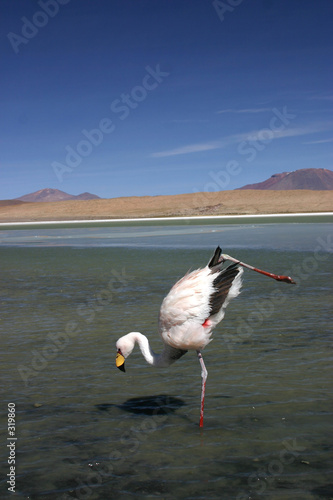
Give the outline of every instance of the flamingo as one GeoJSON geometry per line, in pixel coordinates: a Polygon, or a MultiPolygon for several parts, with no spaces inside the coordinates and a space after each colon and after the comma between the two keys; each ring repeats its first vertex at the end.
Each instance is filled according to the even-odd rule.
{"type": "Polygon", "coordinates": [[[223,318],[225,314],[225,310],[231,299],[239,295],[242,283],[243,267],[253,270],[277,280],[289,283],[296,283],[288,276],[282,276],[266,272],[238,260],[226,254],[222,254],[222,249],[218,245],[213,256],[205,267],[188,273],[175,284],[162,302],[159,315],[159,332],[163,342],[163,350],[161,354],[154,353],[146,336],[139,332],[131,332],[119,338],[116,344],[117,351],[116,360],[116,366],[125,373],[125,360],[132,352],[136,343],[138,344],[143,356],[148,364],[157,367],[168,367],[190,350],[196,351],[201,368],[202,385],[201,390],[201,405],[199,426],[203,427],[205,392],[208,373],[201,352],[211,340],[213,330],[223,318]],[[227,267],[223,267],[226,260],[234,262],[227,267]]]}

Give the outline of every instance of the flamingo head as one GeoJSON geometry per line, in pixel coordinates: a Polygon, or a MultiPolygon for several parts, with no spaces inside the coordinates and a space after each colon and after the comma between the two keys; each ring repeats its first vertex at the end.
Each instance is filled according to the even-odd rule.
{"type": "Polygon", "coordinates": [[[125,359],[130,355],[133,350],[135,343],[132,337],[131,333],[122,337],[117,341],[116,346],[117,350],[116,361],[116,365],[121,371],[125,372],[125,359]]]}

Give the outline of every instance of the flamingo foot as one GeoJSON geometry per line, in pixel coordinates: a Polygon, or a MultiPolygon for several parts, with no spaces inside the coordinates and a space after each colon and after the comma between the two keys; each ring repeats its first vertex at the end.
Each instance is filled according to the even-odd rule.
{"type": "Polygon", "coordinates": [[[270,277],[278,281],[280,281],[292,284],[296,284],[296,283],[290,276],[280,275],[276,275],[276,274],[261,270],[250,265],[240,261],[226,254],[222,254],[221,257],[221,261],[223,262],[227,260],[229,260],[244,267],[262,274],[266,276],[270,277]]]}

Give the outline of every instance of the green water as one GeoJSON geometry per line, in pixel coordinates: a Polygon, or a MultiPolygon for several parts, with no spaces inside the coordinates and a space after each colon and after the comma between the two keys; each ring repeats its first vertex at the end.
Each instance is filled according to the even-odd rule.
{"type": "MultiPolygon", "coordinates": [[[[1,365],[2,393],[1,429],[7,428],[7,403],[16,404],[16,497],[29,499],[135,499],[139,498],[178,499],[332,499],[332,299],[331,272],[333,263],[330,224],[273,225],[246,229],[235,226],[224,232],[214,227],[207,231],[161,233],[159,227],[144,235],[99,235],[94,245],[84,244],[92,235],[81,234],[77,245],[64,233],[43,234],[52,240],[49,247],[31,243],[31,233],[13,235],[17,240],[0,245],[1,279],[1,365]],[[161,344],[157,332],[157,317],[160,303],[172,284],[190,268],[200,267],[207,262],[216,243],[226,246],[228,253],[267,270],[284,274],[289,271],[297,281],[297,286],[279,283],[249,271],[244,272],[243,292],[228,307],[226,315],[203,354],[208,371],[204,430],[198,427],[201,385],[200,368],[195,353],[188,353],[170,368],[157,370],[147,365],[137,349],[128,360],[125,374],[115,368],[115,343],[118,337],[134,329],[147,334],[154,350],[158,352],[161,344]]],[[[6,446],[7,432],[2,432],[0,498],[11,498],[6,482],[8,450],[6,446]]]]}

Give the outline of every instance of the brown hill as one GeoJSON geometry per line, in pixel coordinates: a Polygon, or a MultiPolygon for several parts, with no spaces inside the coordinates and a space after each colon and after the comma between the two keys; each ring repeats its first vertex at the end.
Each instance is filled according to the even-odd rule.
{"type": "Polygon", "coordinates": [[[47,221],[85,220],[128,218],[178,216],[190,217],[204,215],[250,215],[280,213],[333,212],[333,199],[331,191],[299,190],[279,190],[275,191],[265,190],[231,190],[216,192],[205,192],[179,195],[159,196],[126,197],[110,199],[77,200],[43,203],[29,203],[13,204],[0,206],[0,222],[47,221]]]}
{"type": "Polygon", "coordinates": [[[96,199],[100,199],[100,197],[96,195],[92,194],[88,192],[85,192],[80,194],[76,196],[75,195],[75,199],[80,200],[87,200],[96,199]]]}
{"type": "Polygon", "coordinates": [[[269,179],[259,183],[245,185],[238,189],[273,190],[296,190],[300,189],[315,190],[333,190],[333,173],[331,170],[319,168],[315,169],[301,169],[291,172],[286,172],[272,175],[269,179]]]}
{"type": "Polygon", "coordinates": [[[22,205],[26,202],[21,201],[17,199],[11,199],[7,200],[0,200],[0,206],[15,205],[22,205]]]}
{"type": "Polygon", "coordinates": [[[70,200],[84,200],[99,199],[98,195],[91,194],[86,192],[79,195],[71,195],[67,193],[57,189],[46,188],[20,197],[15,200],[30,202],[54,202],[70,200]]]}

